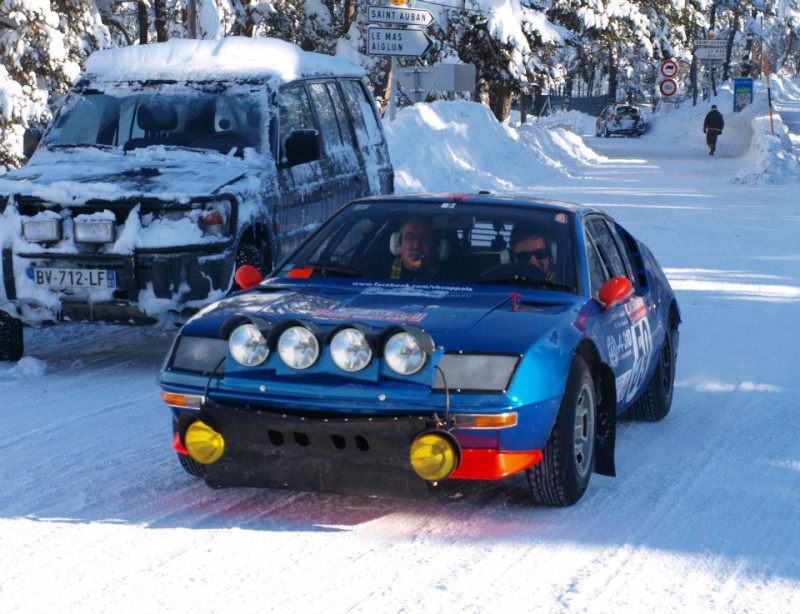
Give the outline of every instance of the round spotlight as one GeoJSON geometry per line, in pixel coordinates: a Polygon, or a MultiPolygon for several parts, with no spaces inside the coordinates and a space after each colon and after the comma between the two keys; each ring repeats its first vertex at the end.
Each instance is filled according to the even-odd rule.
{"type": "Polygon", "coordinates": [[[224,439],[221,434],[214,430],[206,424],[198,420],[194,422],[188,427],[184,436],[184,444],[186,449],[194,460],[202,464],[210,464],[218,460],[222,455],[224,451],[224,439]]]}
{"type": "Polygon", "coordinates": [[[278,352],[281,358],[287,366],[299,370],[306,369],[313,365],[317,360],[319,356],[319,344],[314,334],[307,327],[296,325],[289,328],[281,334],[278,343],[278,352]]]}
{"type": "Polygon", "coordinates": [[[412,375],[420,371],[425,365],[427,358],[427,354],[414,337],[407,332],[399,332],[390,337],[387,342],[384,349],[384,356],[387,364],[392,370],[401,375],[412,375]]]}
{"type": "Polygon", "coordinates": [[[365,368],[370,362],[372,358],[372,351],[366,338],[363,332],[355,328],[345,328],[336,333],[332,339],[330,345],[330,350],[332,359],[337,366],[342,369],[349,372],[356,372],[365,368]]]}
{"type": "Polygon", "coordinates": [[[459,451],[457,442],[449,434],[442,431],[428,431],[415,438],[410,447],[410,461],[414,470],[419,476],[427,481],[434,482],[439,481],[449,476],[457,467],[459,460],[459,451]]]}
{"type": "Polygon", "coordinates": [[[237,363],[247,367],[254,367],[260,365],[265,362],[269,354],[266,340],[259,329],[254,324],[244,324],[235,329],[229,338],[229,348],[231,355],[237,363]]]}

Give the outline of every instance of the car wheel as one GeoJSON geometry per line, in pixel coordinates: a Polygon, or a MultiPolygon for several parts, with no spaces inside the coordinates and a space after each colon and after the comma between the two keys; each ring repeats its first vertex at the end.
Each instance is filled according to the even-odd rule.
{"type": "Polygon", "coordinates": [[[204,466],[196,461],[191,456],[180,454],[177,455],[181,465],[186,472],[193,476],[201,479],[205,479],[206,471],[204,466]]]}
{"type": "Polygon", "coordinates": [[[670,411],[673,395],[676,359],[674,343],[674,331],[671,327],[667,334],[654,372],[643,394],[628,410],[628,416],[631,420],[650,422],[656,422],[662,420],[670,411]]]}
{"type": "Polygon", "coordinates": [[[534,501],[539,504],[557,507],[569,506],[578,501],[587,489],[594,464],[596,426],[596,400],[594,384],[590,371],[584,359],[576,354],[571,364],[564,396],[554,425],[544,449],[543,459],[528,471],[528,478],[534,501]]]}
{"type": "Polygon", "coordinates": [[[606,127],[604,131],[604,132],[603,136],[606,138],[610,137],[611,134],[608,128],[606,127]]]}
{"type": "Polygon", "coordinates": [[[0,360],[7,361],[17,361],[22,358],[24,350],[24,339],[23,324],[21,320],[13,317],[4,311],[0,310],[0,360]]]}

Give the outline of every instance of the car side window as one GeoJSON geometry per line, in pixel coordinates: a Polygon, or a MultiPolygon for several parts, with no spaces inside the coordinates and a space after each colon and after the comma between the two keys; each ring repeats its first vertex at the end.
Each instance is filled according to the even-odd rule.
{"type": "Polygon", "coordinates": [[[299,84],[282,88],[279,97],[280,119],[280,139],[281,151],[280,155],[281,161],[285,163],[285,146],[286,140],[292,131],[300,129],[316,129],[310,100],[304,86],[299,84]]]}
{"type": "Polygon", "coordinates": [[[599,217],[588,217],[586,221],[586,230],[596,251],[594,255],[598,258],[599,263],[592,263],[591,258],[589,262],[591,276],[593,267],[596,273],[595,278],[591,282],[593,295],[599,288],[597,281],[601,285],[612,277],[625,277],[631,280],[631,269],[621,249],[620,244],[603,218],[599,217]],[[600,278],[600,264],[605,273],[601,282],[600,278]]]}
{"type": "Polygon", "coordinates": [[[597,248],[593,240],[587,236],[586,241],[587,264],[588,268],[590,287],[590,292],[591,296],[596,297],[601,287],[611,276],[608,271],[601,258],[597,248]]]}

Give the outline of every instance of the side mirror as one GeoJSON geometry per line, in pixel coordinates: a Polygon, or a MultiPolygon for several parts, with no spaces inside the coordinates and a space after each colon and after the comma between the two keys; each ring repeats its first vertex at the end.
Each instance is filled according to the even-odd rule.
{"type": "Polygon", "coordinates": [[[320,139],[318,131],[314,129],[296,129],[291,131],[285,142],[285,154],[289,165],[292,166],[309,162],[320,159],[320,139]]]}
{"type": "Polygon", "coordinates": [[[248,264],[244,264],[237,269],[234,276],[235,283],[243,290],[247,290],[259,284],[264,278],[260,271],[255,267],[248,264]]]}
{"type": "Polygon", "coordinates": [[[29,128],[31,127],[25,129],[23,137],[23,155],[28,159],[33,155],[42,137],[42,131],[37,128],[29,128]]]}
{"type": "Polygon", "coordinates": [[[633,295],[634,291],[633,285],[627,277],[615,277],[610,279],[602,285],[598,293],[598,298],[606,310],[608,310],[621,303],[628,298],[633,295]]]}

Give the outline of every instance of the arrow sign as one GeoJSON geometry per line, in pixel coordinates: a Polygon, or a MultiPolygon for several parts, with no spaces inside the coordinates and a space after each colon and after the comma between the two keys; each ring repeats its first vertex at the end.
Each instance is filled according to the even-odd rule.
{"type": "Polygon", "coordinates": [[[384,23],[404,25],[428,26],[434,23],[435,19],[432,13],[426,9],[396,8],[391,8],[384,6],[369,5],[368,10],[368,19],[369,23],[384,23]]]}
{"type": "Polygon", "coordinates": [[[701,47],[694,50],[693,54],[697,59],[713,61],[724,61],[726,57],[726,47],[701,47]]]}
{"type": "Polygon", "coordinates": [[[367,54],[371,55],[419,57],[423,55],[434,45],[432,40],[423,30],[409,29],[397,29],[368,26],[367,54]]]}

